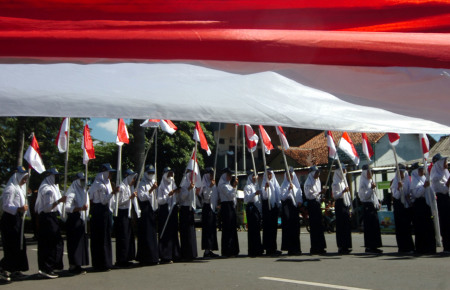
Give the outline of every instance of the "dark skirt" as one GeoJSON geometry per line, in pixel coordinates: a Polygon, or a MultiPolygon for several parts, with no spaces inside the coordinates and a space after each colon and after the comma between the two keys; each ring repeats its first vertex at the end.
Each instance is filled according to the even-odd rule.
{"type": "Polygon", "coordinates": [[[41,212],[39,215],[39,224],[38,247],[38,262],[39,270],[49,273],[55,270],[63,270],[63,257],[64,245],[59,226],[56,212],[47,213],[41,212]]]}
{"type": "Polygon", "coordinates": [[[444,193],[437,193],[437,203],[439,219],[440,231],[441,236],[442,240],[443,251],[450,251],[450,198],[448,193],[442,194],[444,193]]]}
{"type": "Polygon", "coordinates": [[[0,262],[0,266],[3,270],[11,272],[20,271],[28,271],[29,268],[26,250],[26,244],[24,235],[23,237],[23,248],[21,251],[20,238],[22,223],[22,213],[17,213],[14,215],[4,212],[2,218],[0,222],[1,236],[4,255],[3,259],[0,262]]]}
{"type": "Polygon", "coordinates": [[[307,205],[309,216],[310,230],[311,252],[320,252],[324,251],[326,247],[326,243],[324,234],[324,230],[322,212],[321,208],[320,203],[315,200],[308,200],[307,205]]]}
{"type": "Polygon", "coordinates": [[[246,211],[248,231],[248,255],[252,257],[258,256],[262,255],[264,251],[261,240],[261,215],[257,207],[252,203],[248,203],[246,207],[246,211]]]}
{"type": "Polygon", "coordinates": [[[363,202],[363,211],[364,233],[364,243],[366,248],[370,249],[374,249],[382,247],[381,233],[377,211],[374,206],[372,202],[363,202]]]}
{"type": "Polygon", "coordinates": [[[131,222],[131,218],[128,217],[129,209],[119,209],[118,212],[117,217],[114,217],[114,225],[116,244],[116,262],[118,266],[123,265],[135,259],[136,256],[134,231],[131,222]]]}
{"type": "Polygon", "coordinates": [[[335,202],[336,224],[336,239],[338,248],[344,250],[353,248],[352,247],[351,226],[350,207],[345,205],[343,199],[337,199],[335,202]]]}
{"type": "Polygon", "coordinates": [[[88,237],[85,231],[85,225],[84,221],[80,218],[81,214],[79,211],[74,213],[69,213],[66,223],[67,239],[67,247],[69,264],[76,266],[84,266],[89,265],[89,248],[88,237]]]}
{"type": "Polygon", "coordinates": [[[180,209],[179,221],[180,225],[179,229],[180,233],[181,255],[182,259],[189,260],[196,258],[198,254],[197,251],[197,247],[195,227],[194,216],[194,212],[191,206],[181,206],[180,209]]]}
{"type": "Polygon", "coordinates": [[[217,231],[217,225],[216,216],[215,212],[211,208],[211,204],[203,204],[202,211],[202,233],[201,248],[205,250],[218,250],[217,231]]]}
{"type": "Polygon", "coordinates": [[[136,260],[143,264],[155,264],[159,262],[159,258],[157,236],[157,215],[155,210],[154,212],[149,201],[141,202],[139,200],[139,206],[141,210],[141,218],[138,219],[138,247],[136,260]]]}
{"type": "Polygon", "coordinates": [[[166,204],[164,205],[160,205],[159,211],[158,222],[159,244],[159,256],[162,262],[171,261],[180,259],[180,245],[178,237],[178,208],[175,204],[169,219],[163,236],[161,238],[161,233],[164,227],[166,221],[169,214],[168,205],[166,204]]]}
{"type": "Polygon", "coordinates": [[[394,207],[394,219],[395,223],[396,239],[398,247],[398,252],[407,252],[414,251],[415,248],[412,236],[412,221],[413,215],[412,208],[406,208],[402,202],[398,199],[394,199],[393,203],[394,207]]]}
{"type": "Polygon", "coordinates": [[[91,209],[91,219],[90,223],[91,235],[91,245],[90,243],[92,262],[92,266],[97,270],[103,270],[112,268],[112,254],[111,231],[111,214],[109,210],[108,205],[104,205],[100,203],[93,203],[91,209]]]}
{"type": "Polygon", "coordinates": [[[298,207],[293,205],[292,201],[290,198],[282,202],[282,241],[281,250],[288,251],[288,254],[297,254],[301,252],[300,245],[300,226],[299,211],[298,207]]]}
{"type": "Polygon", "coordinates": [[[221,250],[222,256],[230,257],[231,256],[235,256],[239,254],[239,246],[237,232],[237,220],[236,213],[233,201],[221,202],[222,226],[223,226],[222,231],[221,250]]]}
{"type": "Polygon", "coordinates": [[[277,240],[278,218],[278,208],[276,205],[269,210],[268,200],[262,200],[262,208],[263,216],[262,214],[263,222],[263,246],[266,251],[267,255],[275,254],[277,250],[277,240]]]}
{"type": "Polygon", "coordinates": [[[432,217],[432,213],[430,207],[426,203],[426,199],[422,197],[415,200],[413,206],[414,216],[413,220],[415,237],[415,242],[416,252],[420,254],[432,254],[436,253],[436,245],[434,225],[432,217]]]}

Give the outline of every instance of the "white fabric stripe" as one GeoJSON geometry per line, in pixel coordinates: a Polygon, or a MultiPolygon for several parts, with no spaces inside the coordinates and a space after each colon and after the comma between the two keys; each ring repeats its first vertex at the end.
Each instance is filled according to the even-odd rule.
{"type": "Polygon", "coordinates": [[[259,279],[275,281],[280,282],[292,283],[296,284],[312,286],[330,288],[334,289],[355,290],[370,290],[366,288],[360,288],[354,287],[344,286],[329,284],[312,282],[297,280],[286,279],[282,278],[270,277],[259,277],[259,279]]]}
{"type": "Polygon", "coordinates": [[[256,63],[221,62],[190,62],[198,65],[179,63],[131,63],[79,65],[66,63],[42,65],[28,64],[0,64],[0,116],[43,116],[133,118],[144,119],[149,117],[177,120],[191,120],[270,125],[327,130],[371,132],[426,133],[437,134],[450,133],[450,127],[448,92],[450,88],[450,75],[445,69],[370,67],[357,67],[256,63]]]}

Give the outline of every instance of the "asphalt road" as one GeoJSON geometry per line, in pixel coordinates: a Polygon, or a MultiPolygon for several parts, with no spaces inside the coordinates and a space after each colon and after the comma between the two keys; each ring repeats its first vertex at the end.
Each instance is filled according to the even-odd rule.
{"type": "MultiPolygon", "coordinates": [[[[1,289],[144,289],[226,289],[235,288],[258,289],[386,289],[450,289],[450,256],[439,254],[430,256],[398,255],[394,235],[383,235],[384,254],[377,256],[364,254],[363,234],[353,233],[353,253],[345,256],[338,255],[334,234],[326,234],[328,255],[320,256],[313,256],[306,254],[299,256],[288,256],[251,258],[247,257],[247,232],[238,232],[241,255],[237,258],[205,260],[200,259],[187,263],[183,262],[165,265],[124,269],[118,269],[103,273],[89,272],[85,275],[71,276],[65,271],[60,272],[60,278],[52,280],[42,279],[37,275],[37,244],[28,240],[28,257],[31,270],[25,273],[30,275],[23,280],[1,285],[1,289]]],[[[302,227],[301,240],[301,248],[304,253],[308,253],[310,248],[309,235],[302,227]]],[[[201,231],[197,230],[199,254],[203,254],[200,248],[201,231]]],[[[67,254],[64,254],[65,268],[68,268],[67,254]]],[[[281,231],[278,231],[278,247],[280,247],[281,231]]],[[[438,252],[442,252],[442,248],[438,248],[438,252]]]]}

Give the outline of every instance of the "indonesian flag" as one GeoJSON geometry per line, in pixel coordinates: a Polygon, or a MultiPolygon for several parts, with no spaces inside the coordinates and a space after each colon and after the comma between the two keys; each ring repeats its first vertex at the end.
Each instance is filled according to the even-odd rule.
{"type": "Polygon", "coordinates": [[[423,157],[426,161],[429,155],[429,142],[428,138],[426,134],[419,134],[419,136],[421,143],[422,150],[423,156],[423,157]]]}
{"type": "Polygon", "coordinates": [[[201,148],[205,150],[206,151],[208,156],[212,155],[208,145],[207,140],[201,127],[199,122],[197,121],[195,126],[193,138],[195,141],[200,142],[201,148]]]}
{"type": "Polygon", "coordinates": [[[266,154],[270,154],[270,150],[274,149],[273,144],[272,146],[271,140],[267,133],[261,124],[260,126],[259,124],[259,128],[262,139],[264,145],[264,149],[266,154]]]}
{"type": "Polygon", "coordinates": [[[123,119],[121,118],[120,117],[118,124],[118,129],[117,134],[116,143],[118,146],[122,146],[124,144],[129,144],[129,135],[127,129],[127,127],[123,119]]]}
{"type": "Polygon", "coordinates": [[[259,138],[258,137],[255,133],[252,128],[249,124],[245,124],[244,126],[245,136],[247,147],[249,151],[250,152],[254,152],[256,149],[259,138]]]}
{"type": "Polygon", "coordinates": [[[30,167],[37,171],[40,174],[46,170],[44,165],[42,159],[39,147],[37,140],[35,136],[34,135],[31,143],[24,156],[24,159],[29,163],[30,167]]]}
{"type": "Polygon", "coordinates": [[[174,134],[178,128],[175,125],[172,121],[168,120],[161,120],[160,122],[160,126],[162,130],[170,134],[174,134]]]}
{"type": "Polygon", "coordinates": [[[140,126],[144,127],[157,128],[158,128],[161,120],[159,119],[148,119],[144,121],[140,126]]]}
{"type": "Polygon", "coordinates": [[[283,148],[285,150],[289,149],[289,144],[286,137],[285,133],[282,127],[280,126],[276,126],[276,131],[277,133],[280,137],[283,148]]]}
{"type": "Polygon", "coordinates": [[[357,152],[352,141],[349,136],[347,132],[344,132],[341,139],[339,146],[339,148],[345,152],[352,160],[357,166],[359,163],[359,157],[357,152]]]}
{"type": "Polygon", "coordinates": [[[369,144],[368,138],[366,133],[362,133],[362,148],[363,152],[369,161],[371,160],[371,158],[374,154],[374,152],[372,148],[370,142],[369,144]]]}
{"type": "Polygon", "coordinates": [[[58,134],[55,140],[55,143],[58,148],[60,153],[63,153],[67,151],[68,139],[68,129],[69,131],[68,122],[69,118],[63,118],[58,134]]]}
{"type": "Polygon", "coordinates": [[[187,169],[192,170],[194,173],[195,182],[194,182],[196,187],[198,188],[202,186],[201,177],[197,159],[196,156],[195,147],[192,152],[191,157],[186,168],[187,169]]]}
{"type": "Polygon", "coordinates": [[[337,153],[333,138],[332,132],[330,131],[326,131],[325,135],[326,135],[327,140],[327,144],[329,151],[329,158],[334,159],[336,159],[337,156],[336,151],[337,153]]]}
{"type": "Polygon", "coordinates": [[[82,142],[81,148],[83,149],[83,164],[88,164],[89,159],[95,159],[95,152],[92,139],[90,134],[90,130],[87,124],[84,126],[82,142]]]}
{"type": "Polygon", "coordinates": [[[399,142],[400,136],[398,133],[388,133],[388,136],[391,146],[397,146],[399,142]]]}

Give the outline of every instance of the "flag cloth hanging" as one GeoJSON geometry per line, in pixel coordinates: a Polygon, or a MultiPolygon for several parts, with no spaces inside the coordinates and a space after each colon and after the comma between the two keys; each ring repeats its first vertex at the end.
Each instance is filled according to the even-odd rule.
{"type": "Polygon", "coordinates": [[[387,133],[388,135],[389,141],[392,146],[397,146],[399,142],[400,138],[400,134],[396,133],[387,133]]]}
{"type": "Polygon", "coordinates": [[[253,152],[256,150],[259,138],[255,133],[252,128],[249,124],[245,124],[244,127],[246,142],[249,152],[253,152]]]}
{"type": "Polygon", "coordinates": [[[349,136],[347,132],[344,132],[342,136],[339,144],[339,148],[345,152],[355,164],[356,165],[360,164],[359,163],[359,157],[357,152],[352,141],[349,136]]]}
{"type": "Polygon", "coordinates": [[[276,126],[276,131],[279,136],[280,136],[281,140],[284,150],[290,149],[289,148],[289,144],[286,137],[285,133],[282,127],[280,126],[276,126]]]}
{"type": "Polygon", "coordinates": [[[81,147],[83,150],[83,164],[87,164],[88,163],[90,159],[95,159],[95,152],[92,139],[90,134],[90,130],[87,124],[84,127],[81,147]]]}
{"type": "Polygon", "coordinates": [[[331,131],[327,131],[326,130],[325,135],[327,139],[327,143],[329,154],[328,153],[329,158],[334,159],[336,159],[337,158],[336,149],[334,142],[333,136],[331,131]]]}
{"type": "Polygon", "coordinates": [[[419,134],[419,137],[421,141],[421,144],[423,156],[424,159],[427,160],[429,155],[429,142],[428,138],[426,134],[419,134]]]}
{"type": "Polygon", "coordinates": [[[374,152],[370,143],[368,140],[367,134],[366,133],[362,133],[362,148],[363,152],[369,161],[371,161],[371,158],[374,154],[374,152]]]}
{"type": "Polygon", "coordinates": [[[212,155],[211,154],[211,150],[210,150],[208,145],[207,140],[201,127],[199,122],[197,120],[195,127],[193,137],[194,140],[201,143],[200,144],[201,148],[205,150],[206,151],[208,156],[212,155]]]}
{"type": "Polygon", "coordinates": [[[118,122],[118,128],[116,140],[116,144],[120,146],[121,146],[124,144],[129,144],[129,136],[126,124],[122,118],[120,118],[118,122]]]}
{"type": "Polygon", "coordinates": [[[161,120],[160,122],[160,126],[162,130],[170,134],[174,134],[178,128],[176,126],[171,120],[161,120]]]}
{"type": "Polygon", "coordinates": [[[63,118],[60,128],[56,137],[55,142],[56,146],[57,146],[60,153],[63,153],[67,151],[68,139],[68,129],[69,131],[68,124],[68,118],[63,118]]]}
{"type": "Polygon", "coordinates": [[[191,155],[191,158],[190,158],[186,168],[187,170],[191,170],[194,171],[194,179],[195,177],[194,183],[197,188],[200,188],[202,183],[201,182],[201,178],[200,171],[197,160],[196,155],[195,148],[194,148],[191,155]],[[195,171],[194,168],[194,163],[195,165],[195,171]]]}
{"type": "Polygon", "coordinates": [[[32,168],[36,171],[41,174],[42,173],[46,170],[42,159],[38,143],[36,137],[33,135],[32,141],[23,158],[27,161],[31,168],[32,168]]]}
{"type": "Polygon", "coordinates": [[[159,119],[146,119],[140,126],[144,127],[157,128],[158,128],[161,120],[159,119]]]}
{"type": "Polygon", "coordinates": [[[264,150],[266,154],[270,154],[270,150],[274,149],[273,145],[271,142],[271,140],[266,131],[261,124],[260,126],[259,124],[259,129],[261,133],[262,141],[264,145],[264,150]]]}

